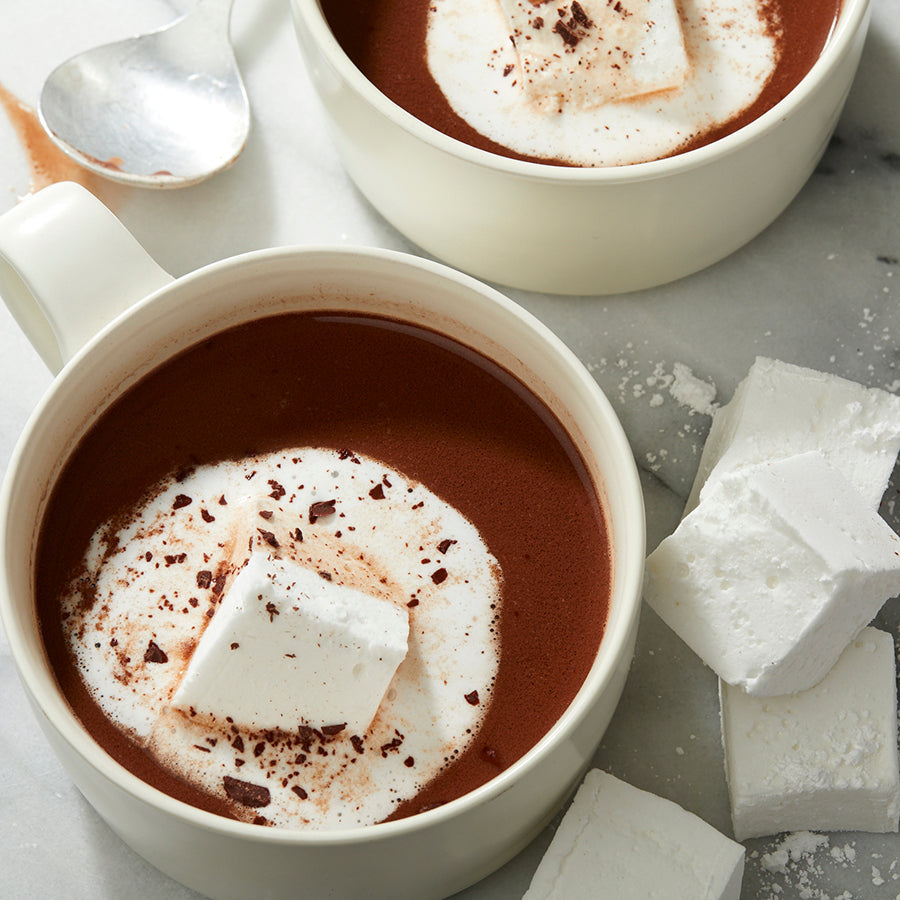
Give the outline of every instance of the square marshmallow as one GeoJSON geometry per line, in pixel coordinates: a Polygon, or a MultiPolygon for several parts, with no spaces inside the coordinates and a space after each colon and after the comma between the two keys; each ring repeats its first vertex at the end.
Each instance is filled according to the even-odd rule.
{"type": "Polygon", "coordinates": [[[634,787],[600,770],[591,770],[585,778],[543,858],[523,900],[593,900],[598,897],[633,898],[660,897],[669,900],[739,900],[744,864],[744,848],[677,804],[634,787]]]}
{"type": "Polygon", "coordinates": [[[611,3],[606,0],[580,0],[579,4],[548,6],[529,0],[500,0],[520,64],[524,91],[535,103],[551,112],[566,104],[587,108],[682,87],[690,71],[690,62],[685,44],[678,4],[671,0],[646,0],[638,6],[611,3]]]}
{"type": "Polygon", "coordinates": [[[736,687],[720,683],[723,744],[735,834],[738,840],[781,832],[802,830],[897,832],[900,813],[900,763],[897,746],[897,705],[894,644],[891,635],[870,627],[851,642],[829,674],[814,688],[789,696],[755,699],[736,687]]]}
{"type": "Polygon", "coordinates": [[[237,725],[254,730],[294,730],[302,724],[317,728],[345,725],[349,734],[365,734],[398,667],[407,654],[408,611],[389,600],[373,596],[334,582],[292,561],[273,558],[264,552],[254,552],[229,586],[194,653],[171,704],[177,708],[234,720],[237,725]]]}
{"type": "Polygon", "coordinates": [[[818,449],[861,493],[871,509],[878,508],[900,450],[900,398],[882,389],[869,388],[842,378],[760,356],[736,390],[731,401],[715,413],[685,513],[697,507],[703,485],[738,467],[818,449]]]}
{"type": "Polygon", "coordinates": [[[804,691],[822,679],[846,647],[888,599],[900,593],[900,539],[821,453],[807,453],[770,463],[741,467],[709,484],[699,504],[647,559],[644,599],[722,679],[760,697],[804,691]]]}

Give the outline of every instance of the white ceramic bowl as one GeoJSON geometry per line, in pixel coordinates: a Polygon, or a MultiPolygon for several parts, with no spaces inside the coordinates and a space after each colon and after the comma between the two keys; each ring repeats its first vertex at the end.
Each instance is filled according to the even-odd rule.
{"type": "Polygon", "coordinates": [[[318,0],[292,0],[296,29],[311,77],[331,122],[334,141],[347,170],[363,194],[386,219],[428,253],[477,277],[528,290],[575,294],[603,294],[625,292],[662,284],[699,270],[725,257],[755,236],[784,210],[812,173],[833,132],[857,68],[868,25],[870,0],[844,0],[840,17],[818,61],[788,97],[744,128],[710,145],[665,160],[607,168],[565,168],[509,159],[463,144],[422,123],[389,100],[364,77],[339,46],[322,15],[318,0]]]}
{"type": "Polygon", "coordinates": [[[541,830],[582,775],[617,705],[631,660],[639,611],[644,547],[644,515],[638,476],[628,443],[609,403],[579,361],[537,320],[497,292],[440,265],[387,251],[316,248],[261,251],[217,263],[174,281],[152,265],[110,214],[77,186],[65,185],[40,192],[0,221],[0,291],[49,362],[72,353],[64,339],[66,303],[80,280],[89,282],[92,301],[105,310],[137,300],[72,355],[31,418],[16,448],[0,496],[0,612],[20,676],[45,734],[76,784],[109,825],[142,856],[174,878],[212,897],[444,897],[478,880],[511,858],[541,830]],[[524,757],[483,787],[442,807],[399,821],[340,832],[306,833],[265,828],[218,817],[175,800],[136,778],[104,753],[78,721],[59,692],[41,645],[32,595],[35,538],[49,490],[69,449],[110,399],[153,366],[190,343],[231,324],[288,309],[325,307],[377,312],[439,328],[499,362],[531,387],[556,413],[577,444],[598,485],[609,519],[614,551],[614,583],[608,623],[596,660],[580,692],[552,730],[524,757]],[[31,291],[40,280],[43,306],[34,305],[31,291]]]}

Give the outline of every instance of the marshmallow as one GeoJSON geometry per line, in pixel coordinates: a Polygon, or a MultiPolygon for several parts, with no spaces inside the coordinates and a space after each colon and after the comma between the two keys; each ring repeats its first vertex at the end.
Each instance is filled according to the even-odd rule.
{"type": "Polygon", "coordinates": [[[523,900],[587,900],[598,897],[635,898],[662,897],[698,900],[739,900],[744,864],[744,848],[674,802],[652,795],[597,769],[587,774],[537,870],[523,900]]]}
{"type": "Polygon", "coordinates": [[[198,645],[171,703],[179,709],[222,719],[229,717],[238,727],[254,730],[295,730],[301,723],[317,728],[344,725],[350,734],[365,734],[398,667],[407,653],[408,611],[389,600],[375,597],[332,581],[301,565],[255,551],[230,585],[198,645]]]}
{"type": "Polygon", "coordinates": [[[868,388],[845,379],[760,356],[736,390],[730,403],[716,411],[701,457],[698,472],[685,508],[687,513],[696,507],[704,484],[740,466],[818,449],[862,494],[871,509],[877,509],[900,451],[900,398],[881,389],[868,388]]]}
{"type": "Polygon", "coordinates": [[[700,504],[647,559],[644,596],[647,602],[722,679],[760,697],[791,693],[812,687],[824,677],[844,649],[889,598],[900,592],[900,539],[821,453],[808,453],[775,462],[738,468],[707,485],[700,504]]]}
{"type": "Polygon", "coordinates": [[[829,674],[814,688],[789,696],[759,699],[725,683],[720,686],[723,740],[735,835],[739,840],[781,832],[803,830],[897,832],[900,813],[900,762],[897,747],[897,708],[894,641],[889,634],[869,627],[850,643],[829,674]]]}
{"type": "Polygon", "coordinates": [[[550,111],[557,111],[561,103],[574,103],[587,108],[680,87],[688,74],[689,66],[677,5],[671,0],[649,0],[626,7],[603,0],[584,0],[560,7],[566,15],[559,15],[556,7],[525,0],[501,0],[517,54],[525,93],[550,111]]]}

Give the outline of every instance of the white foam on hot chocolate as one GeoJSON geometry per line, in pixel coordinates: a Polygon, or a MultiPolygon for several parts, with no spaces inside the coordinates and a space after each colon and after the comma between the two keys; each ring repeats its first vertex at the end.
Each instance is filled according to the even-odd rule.
{"type": "Polygon", "coordinates": [[[479,0],[437,0],[430,6],[426,43],[429,70],[454,111],[484,136],[520,154],[586,166],[625,165],[669,156],[699,135],[738,116],[757,99],[777,66],[779,41],[758,0],[694,0],[677,4],[672,0],[586,0],[558,3],[509,0],[485,4],[479,0]]]}
{"type": "MultiPolygon", "coordinates": [[[[86,684],[104,713],[170,770],[215,796],[233,801],[236,815],[281,826],[318,828],[370,824],[388,817],[399,803],[410,799],[475,739],[490,701],[499,659],[500,570],[474,525],[427,488],[372,459],[344,452],[307,448],[198,468],[162,484],[126,524],[111,522],[96,532],[81,574],[63,603],[64,628],[86,684]],[[223,717],[224,706],[179,709],[172,703],[202,636],[250,557],[260,554],[314,571],[318,578],[398,605],[409,618],[408,651],[389,684],[373,721],[363,733],[298,720],[292,728],[261,730],[235,716],[223,717]]],[[[284,693],[285,684],[278,682],[269,690],[284,693]]]]}

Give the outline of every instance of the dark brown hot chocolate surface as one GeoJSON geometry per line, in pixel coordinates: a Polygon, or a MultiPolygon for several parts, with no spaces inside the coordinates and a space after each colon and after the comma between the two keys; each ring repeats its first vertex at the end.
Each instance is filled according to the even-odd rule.
{"type": "MultiPolygon", "coordinates": [[[[322,0],[322,9],[335,36],[347,54],[365,76],[388,97],[417,118],[448,135],[478,148],[512,158],[529,159],[483,136],[454,112],[430,73],[426,62],[425,40],[429,0],[375,0],[362,4],[349,0],[322,0]]],[[[781,54],[776,70],[756,101],[739,116],[722,126],[694,137],[681,148],[682,152],[710,143],[727,135],[757,118],[785,97],[799,82],[817,60],[841,10],[841,0],[760,0],[760,4],[770,21],[779,23],[781,54]]]]}
{"type": "Polygon", "coordinates": [[[474,747],[401,811],[401,815],[454,798],[487,781],[534,745],[569,704],[591,665],[605,625],[610,588],[610,548],[603,513],[576,450],[548,410],[506,372],[444,337],[387,320],[341,315],[296,315],[268,318],[217,335],[161,366],[111,407],[77,447],[52,494],[42,526],[37,557],[37,600],[46,646],[66,696],[91,732],[113,755],[147,781],[200,806],[217,809],[216,804],[172,778],[113,728],[89,697],[64,646],[57,604],[94,531],[110,517],[128,512],[160,477],[190,466],[296,446],[345,448],[374,457],[428,486],[473,522],[502,568],[501,663],[493,703],[474,747]]]}

